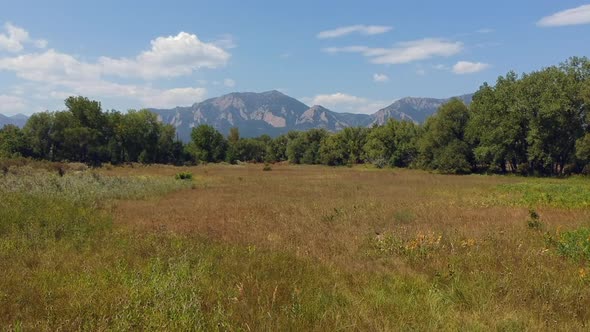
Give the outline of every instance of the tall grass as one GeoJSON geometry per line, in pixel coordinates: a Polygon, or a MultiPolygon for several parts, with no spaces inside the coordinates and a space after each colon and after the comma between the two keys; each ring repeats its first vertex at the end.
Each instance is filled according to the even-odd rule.
{"type": "Polygon", "coordinates": [[[66,172],[62,177],[57,172],[20,169],[0,179],[0,329],[29,330],[297,330],[583,330],[590,321],[590,291],[585,273],[588,231],[578,231],[585,210],[539,209],[539,216],[549,233],[562,226],[570,228],[549,245],[545,234],[527,228],[528,209],[503,205],[482,208],[468,200],[453,201],[454,197],[498,191],[497,177],[452,177],[408,171],[361,172],[355,169],[274,166],[272,172],[264,175],[256,165],[244,167],[207,166],[190,169],[197,179],[207,178],[207,186],[171,193],[192,186],[190,181],[174,180],[178,168],[142,168],[143,176],[112,176],[130,170],[99,171],[66,172]],[[102,209],[102,202],[121,199],[114,210],[102,209]],[[451,196],[439,193],[453,191],[451,196]]]}
{"type": "Polygon", "coordinates": [[[68,201],[82,203],[101,202],[106,200],[129,199],[143,199],[162,195],[177,190],[190,187],[190,182],[176,181],[173,177],[133,176],[128,177],[106,176],[92,171],[76,172],[68,172],[61,176],[57,173],[29,168],[23,168],[0,177],[0,193],[26,193],[33,196],[50,197],[57,199],[64,199],[68,201]]]}

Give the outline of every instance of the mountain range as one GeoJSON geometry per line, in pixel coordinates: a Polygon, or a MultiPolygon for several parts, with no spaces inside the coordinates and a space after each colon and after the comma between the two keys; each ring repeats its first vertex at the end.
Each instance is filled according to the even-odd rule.
{"type": "Polygon", "coordinates": [[[27,116],[22,114],[18,114],[11,116],[7,116],[0,114],[0,128],[4,127],[6,125],[15,125],[22,128],[25,125],[28,118],[27,116]]]}
{"type": "MultiPolygon", "coordinates": [[[[185,107],[178,107],[171,109],[151,109],[162,122],[173,125],[177,130],[179,137],[184,141],[189,141],[192,128],[201,124],[208,124],[213,126],[223,134],[227,134],[230,128],[235,127],[239,128],[242,137],[251,137],[267,134],[271,136],[276,136],[292,130],[305,130],[315,128],[321,128],[335,132],[347,127],[382,125],[390,118],[421,123],[429,116],[436,112],[439,107],[450,99],[420,98],[408,97],[400,99],[390,105],[371,114],[361,114],[343,113],[332,111],[320,105],[308,106],[296,99],[275,90],[260,93],[246,92],[236,92],[213,98],[185,107]]],[[[457,97],[467,104],[471,104],[472,94],[468,94],[457,97]]]]}
{"type": "MultiPolygon", "coordinates": [[[[222,133],[226,135],[233,126],[239,128],[242,137],[253,137],[266,134],[274,137],[292,130],[306,130],[314,128],[323,128],[334,133],[347,127],[381,125],[391,118],[421,123],[428,117],[436,112],[439,107],[451,99],[420,98],[408,97],[397,100],[390,105],[371,114],[359,114],[335,112],[319,105],[309,106],[296,99],[275,90],[260,93],[248,92],[236,92],[213,98],[185,107],[178,107],[171,109],[149,109],[158,116],[160,121],[172,125],[176,128],[179,138],[185,142],[189,140],[192,128],[202,124],[208,124],[213,126],[222,133]]],[[[28,118],[26,115],[18,114],[10,117],[0,114],[0,128],[9,123],[23,128],[28,118]]],[[[456,97],[470,105],[473,93],[456,97]]]]}

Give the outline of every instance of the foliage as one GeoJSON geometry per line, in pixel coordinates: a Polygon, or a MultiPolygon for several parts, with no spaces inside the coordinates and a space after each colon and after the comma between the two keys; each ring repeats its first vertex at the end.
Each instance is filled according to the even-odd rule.
{"type": "Polygon", "coordinates": [[[435,116],[429,118],[425,124],[424,133],[419,140],[418,145],[420,156],[419,164],[424,168],[438,170],[444,173],[469,173],[472,168],[472,152],[468,143],[465,138],[465,132],[470,116],[469,111],[460,99],[454,99],[442,106],[435,116]]]}
{"type": "Polygon", "coordinates": [[[66,172],[61,176],[56,172],[50,172],[25,166],[16,169],[4,175],[0,175],[0,193],[10,194],[23,193],[39,196],[66,200],[70,202],[94,202],[99,203],[107,200],[124,199],[135,199],[146,198],[187,187],[188,184],[179,183],[172,178],[152,178],[139,176],[131,177],[121,177],[105,176],[90,171],[66,172]]]}
{"type": "Polygon", "coordinates": [[[563,232],[557,235],[557,243],[556,243],[558,252],[564,256],[577,260],[581,260],[590,261],[590,228],[580,228],[574,230],[563,232]]]}
{"type": "Polygon", "coordinates": [[[189,172],[180,172],[175,175],[175,178],[178,180],[192,180],[193,178],[193,174],[189,172]]]}
{"type": "Polygon", "coordinates": [[[584,100],[590,74],[590,63],[587,58],[578,58],[574,57],[559,66],[554,66],[520,76],[512,72],[498,79],[495,87],[484,84],[474,96],[472,108],[472,120],[469,124],[468,135],[471,143],[475,144],[474,153],[481,168],[499,169],[504,172],[508,170],[540,174],[565,174],[566,165],[574,161],[576,148],[580,149],[577,157],[583,160],[585,144],[581,139],[588,127],[587,122],[588,103],[584,100]],[[528,163],[527,167],[520,166],[528,163]]]}
{"type": "Polygon", "coordinates": [[[590,183],[586,180],[582,178],[573,178],[566,180],[532,179],[525,182],[498,185],[499,192],[508,195],[509,203],[525,206],[534,206],[543,205],[564,208],[585,208],[590,207],[590,183]]]}
{"type": "Polygon", "coordinates": [[[538,213],[533,209],[529,209],[529,218],[527,222],[527,224],[528,228],[536,230],[540,230],[541,229],[543,225],[541,221],[540,222],[540,217],[538,213]]]}
{"type": "Polygon", "coordinates": [[[389,119],[385,125],[372,128],[368,135],[364,149],[368,159],[374,162],[378,160],[385,160],[389,166],[402,167],[408,167],[414,162],[418,154],[417,147],[417,141],[419,134],[419,127],[412,122],[406,121],[397,121],[393,119],[389,119]]]}
{"type": "Polygon", "coordinates": [[[586,58],[573,57],[559,65],[520,75],[510,72],[498,78],[494,86],[485,82],[475,94],[469,108],[459,98],[448,101],[422,125],[390,119],[382,126],[345,128],[333,134],[324,129],[312,129],[301,132],[292,131],[274,138],[267,135],[248,138],[241,137],[238,128],[231,128],[227,139],[213,126],[203,124],[193,128],[189,144],[178,141],[174,126],[162,124],[156,115],[148,110],[121,112],[102,110],[100,102],[83,97],[71,97],[65,100],[66,110],[33,114],[21,131],[12,125],[0,130],[0,157],[7,158],[21,156],[56,161],[77,161],[92,165],[104,163],[119,164],[128,162],[180,164],[223,162],[289,162],[295,164],[323,164],[333,166],[350,166],[362,163],[372,163],[380,167],[417,167],[442,173],[463,174],[474,172],[509,173],[524,175],[565,175],[590,173],[590,61],[586,58]]]}
{"type": "Polygon", "coordinates": [[[224,137],[213,127],[209,125],[200,125],[193,129],[191,135],[192,140],[190,146],[191,151],[197,161],[198,160],[204,162],[219,162],[224,160],[225,158],[226,147],[227,143],[224,137]]]}

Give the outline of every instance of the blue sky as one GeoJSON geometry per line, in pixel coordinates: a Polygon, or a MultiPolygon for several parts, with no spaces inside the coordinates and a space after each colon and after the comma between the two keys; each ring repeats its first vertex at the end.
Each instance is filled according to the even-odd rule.
{"type": "Polygon", "coordinates": [[[3,1],[0,8],[0,114],[11,114],[63,109],[63,99],[70,95],[82,95],[103,101],[103,108],[125,110],[132,108],[184,106],[232,91],[263,91],[276,89],[312,105],[318,103],[335,111],[363,113],[371,113],[403,96],[446,97],[473,92],[485,81],[492,82],[510,70],[525,72],[556,64],[572,56],[590,56],[590,2],[562,0],[508,1],[247,1],[21,1],[3,1]]]}

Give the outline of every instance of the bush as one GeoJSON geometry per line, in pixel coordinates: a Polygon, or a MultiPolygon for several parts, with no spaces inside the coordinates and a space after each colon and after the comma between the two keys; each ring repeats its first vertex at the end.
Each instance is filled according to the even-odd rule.
{"type": "Polygon", "coordinates": [[[529,212],[529,219],[527,225],[530,229],[540,230],[542,228],[543,224],[541,223],[539,214],[533,209],[530,209],[529,212]]]}
{"type": "Polygon", "coordinates": [[[263,171],[271,171],[272,169],[270,165],[271,164],[266,163],[263,168],[263,171]]]}
{"type": "Polygon", "coordinates": [[[181,172],[177,174],[176,174],[175,178],[178,180],[192,180],[193,176],[192,173],[188,172],[181,172]]]}
{"type": "Polygon", "coordinates": [[[557,240],[557,249],[560,254],[567,257],[577,260],[590,260],[590,228],[582,228],[562,233],[557,240]]]}
{"type": "Polygon", "coordinates": [[[378,158],[374,160],[373,161],[373,165],[377,168],[381,169],[387,166],[387,161],[383,158],[378,158]]]}

